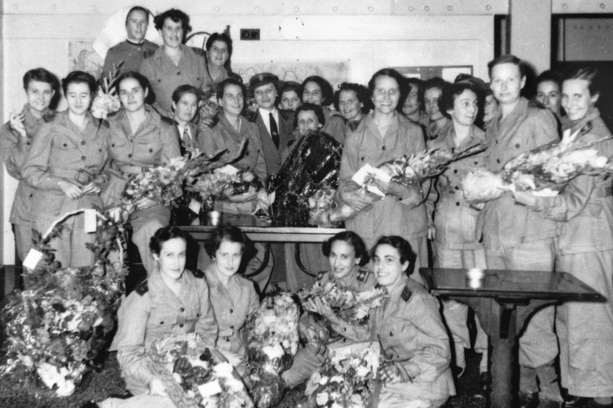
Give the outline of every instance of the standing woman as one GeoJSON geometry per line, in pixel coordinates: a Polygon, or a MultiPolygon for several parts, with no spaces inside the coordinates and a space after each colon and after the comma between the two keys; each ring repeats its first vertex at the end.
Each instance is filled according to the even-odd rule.
{"type": "Polygon", "coordinates": [[[229,63],[232,53],[232,40],[227,33],[214,33],[207,39],[206,46],[207,55],[206,74],[202,89],[206,91],[209,87],[214,91],[216,90],[216,86],[224,80],[227,79],[230,72],[229,63]]]}
{"type": "Polygon", "coordinates": [[[325,120],[325,124],[321,131],[333,136],[339,143],[344,144],[346,136],[345,133],[345,124],[341,116],[332,112],[328,107],[333,103],[333,89],[329,82],[320,76],[314,75],[305,79],[302,84],[302,103],[312,103],[321,106],[324,111],[325,120]]]}
{"type": "Polygon", "coordinates": [[[240,355],[245,355],[246,335],[244,331],[244,326],[249,315],[253,313],[259,306],[259,298],[255,290],[253,282],[237,274],[242,264],[244,254],[249,253],[251,243],[244,233],[236,226],[223,226],[215,229],[205,244],[206,251],[213,261],[205,270],[205,278],[210,290],[210,299],[219,328],[219,334],[217,345],[221,350],[240,355]]]}
{"type": "Polygon", "coordinates": [[[401,109],[401,112],[409,119],[423,126],[424,128],[428,126],[429,122],[429,117],[424,111],[424,82],[417,78],[407,78],[405,82],[407,89],[407,94],[405,99],[398,104],[401,109]]]}
{"type": "Polygon", "coordinates": [[[442,112],[439,107],[439,101],[442,96],[443,90],[449,83],[448,83],[439,77],[435,77],[426,81],[424,85],[424,91],[425,111],[429,118],[429,123],[426,129],[428,144],[446,131],[448,126],[451,126],[451,122],[446,112],[442,112]]]}
{"type": "Polygon", "coordinates": [[[394,182],[385,183],[380,182],[378,186],[386,196],[372,205],[357,192],[359,186],[350,178],[363,166],[367,164],[377,167],[386,162],[404,155],[408,157],[425,149],[425,143],[421,127],[395,111],[402,95],[400,86],[403,80],[401,74],[392,69],[382,69],[374,74],[368,84],[375,110],[363,119],[357,129],[348,136],[342,156],[339,177],[338,197],[342,203],[360,211],[354,218],[346,221],[346,228],[356,232],[364,241],[369,249],[381,235],[400,235],[411,243],[418,255],[416,268],[428,266],[427,237],[428,220],[425,207],[422,203],[423,195],[419,186],[407,187],[394,182]]]}
{"type": "Polygon", "coordinates": [[[373,262],[373,269],[379,285],[387,290],[390,297],[370,314],[371,341],[379,342],[382,348],[381,353],[390,358],[389,362],[381,367],[383,385],[378,403],[379,407],[419,408],[430,407],[440,407],[450,396],[456,393],[450,368],[451,354],[448,336],[440,315],[438,301],[408,275],[414,271],[411,267],[411,262],[415,257],[408,242],[399,236],[384,236],[379,239],[371,251],[373,262]]]}
{"type": "MultiPolygon", "coordinates": [[[[610,344],[613,339],[613,239],[613,197],[610,176],[593,176],[581,175],[572,180],[559,195],[552,197],[537,197],[529,192],[515,192],[515,200],[540,212],[545,216],[558,222],[558,241],[556,263],[557,270],[570,273],[605,296],[607,301],[603,303],[566,302],[557,308],[556,328],[560,346],[560,361],[561,383],[572,395],[566,404],[578,404],[576,396],[595,399],[586,406],[604,405],[611,406],[613,394],[613,351],[610,344]]],[[[575,70],[562,83],[562,104],[568,116],[569,122],[565,131],[578,132],[577,140],[588,142],[612,135],[601,118],[596,104],[603,89],[596,70],[592,67],[575,70]]],[[[613,143],[608,140],[594,145],[600,154],[611,159],[613,155],[613,143]]]]}
{"type": "Polygon", "coordinates": [[[356,129],[359,123],[373,108],[372,102],[370,98],[370,94],[367,88],[359,84],[343,82],[340,86],[339,90],[334,93],[334,106],[337,111],[341,113],[346,122],[346,134],[356,129]]]}
{"type": "MultiPolygon", "coordinates": [[[[149,168],[166,164],[172,159],[180,155],[177,131],[170,121],[162,118],[146,101],[151,92],[148,80],[142,75],[136,72],[127,72],[118,78],[117,87],[122,109],[115,115],[109,119],[110,127],[110,142],[109,151],[112,162],[110,172],[113,176],[112,182],[103,195],[106,205],[118,204],[125,185],[130,178],[141,173],[149,168]]],[[[154,269],[154,260],[148,244],[149,240],[158,229],[168,224],[170,213],[169,209],[148,199],[142,199],[138,205],[138,209],[129,217],[133,229],[132,240],[138,248],[143,265],[149,275],[154,269]]]]}
{"type": "MultiPolygon", "coordinates": [[[[42,125],[34,137],[23,170],[23,177],[27,184],[35,188],[32,199],[32,228],[41,233],[45,232],[57,218],[68,212],[87,208],[102,209],[102,201],[99,194],[107,179],[101,172],[106,163],[108,156],[107,150],[109,135],[108,122],[95,120],[89,111],[96,85],[94,77],[82,71],[73,71],[61,82],[69,110],[57,114],[53,120],[42,125]]],[[[90,265],[93,260],[93,253],[86,248],[85,244],[92,241],[92,236],[84,231],[84,215],[80,214],[66,220],[60,236],[52,241],[51,246],[56,249],[55,258],[65,267],[80,267],[90,265]]]]}
{"type": "Polygon", "coordinates": [[[147,365],[146,352],[154,340],[171,335],[197,333],[208,345],[215,346],[218,330],[210,300],[210,290],[200,271],[197,275],[185,269],[187,240],[184,231],[170,225],[159,229],[150,237],[150,246],[155,262],[155,267],[149,277],[124,299],[118,311],[118,328],[111,350],[117,350],[117,357],[127,389],[134,395],[146,394],[166,396],[166,391],[162,380],[154,375],[147,365]]]}
{"type": "Polygon", "coordinates": [[[32,138],[44,123],[52,120],[59,95],[59,80],[55,75],[43,68],[37,68],[27,71],[23,78],[23,85],[27,100],[20,115],[10,114],[10,120],[0,128],[0,157],[10,175],[19,181],[12,207],[9,221],[13,226],[17,255],[22,262],[32,244],[31,219],[32,196],[35,190],[23,180],[22,170],[28,153],[32,144],[32,138]]]}
{"type": "MultiPolygon", "coordinates": [[[[443,268],[486,268],[484,247],[477,238],[476,229],[478,210],[473,207],[464,199],[462,191],[456,188],[470,171],[483,165],[483,152],[452,163],[444,173],[437,178],[436,186],[439,193],[434,215],[434,229],[429,230],[429,238],[434,240],[435,267],[443,268]]],[[[473,84],[460,82],[446,87],[439,104],[440,110],[447,113],[452,118],[452,126],[442,135],[433,142],[432,146],[451,151],[460,151],[472,146],[485,143],[485,133],[474,124],[479,112],[479,91],[473,84]]],[[[471,345],[467,320],[468,306],[451,300],[444,302],[444,314],[454,342],[456,366],[462,373],[466,366],[464,350],[471,345]]],[[[488,372],[488,339],[478,324],[475,350],[482,354],[480,373],[488,372]]]]}
{"type": "Polygon", "coordinates": [[[483,120],[483,129],[486,130],[492,123],[496,115],[498,108],[498,103],[494,96],[492,91],[488,83],[488,86],[484,93],[484,112],[482,120],[483,120]]]}

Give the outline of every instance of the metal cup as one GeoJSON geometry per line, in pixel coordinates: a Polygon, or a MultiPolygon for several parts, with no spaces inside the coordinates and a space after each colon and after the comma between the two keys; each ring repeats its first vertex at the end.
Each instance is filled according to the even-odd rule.
{"type": "Polygon", "coordinates": [[[207,212],[208,225],[213,226],[218,226],[221,224],[222,214],[220,211],[215,210],[207,212]]]}

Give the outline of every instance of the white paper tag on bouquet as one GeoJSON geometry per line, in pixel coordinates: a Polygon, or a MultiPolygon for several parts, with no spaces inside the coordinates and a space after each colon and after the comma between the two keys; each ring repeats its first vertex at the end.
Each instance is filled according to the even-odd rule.
{"type": "Polygon", "coordinates": [[[97,225],[96,212],[94,209],[86,209],[84,212],[84,229],[85,233],[92,233],[96,232],[97,225]]]}
{"type": "Polygon", "coordinates": [[[201,395],[204,397],[212,396],[221,392],[222,392],[222,388],[220,386],[218,381],[214,381],[201,385],[198,386],[198,389],[201,395]]]}
{"type": "Polygon", "coordinates": [[[239,169],[229,164],[215,170],[217,172],[230,175],[236,175],[239,171],[239,169]]]}
{"type": "MultiPolygon", "coordinates": [[[[353,175],[352,180],[361,186],[369,182],[370,179],[374,178],[382,181],[387,182],[391,181],[392,177],[388,173],[381,169],[374,167],[368,163],[363,166],[353,175]]],[[[385,197],[385,194],[378,188],[372,185],[368,184],[367,186],[367,190],[382,197],[385,197]]]]}
{"type": "Polygon", "coordinates": [[[196,200],[192,198],[190,202],[188,207],[190,210],[196,214],[199,214],[200,212],[201,207],[201,203],[196,200]]]}
{"type": "Polygon", "coordinates": [[[31,270],[34,270],[42,258],[43,257],[43,253],[36,249],[30,249],[22,264],[25,267],[31,270]]]}

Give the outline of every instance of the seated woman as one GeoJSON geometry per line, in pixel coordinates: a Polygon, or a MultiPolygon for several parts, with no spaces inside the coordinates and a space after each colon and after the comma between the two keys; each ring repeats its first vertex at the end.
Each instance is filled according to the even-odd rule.
{"type": "Polygon", "coordinates": [[[335,92],[333,101],[335,109],[340,112],[346,122],[346,134],[356,129],[360,122],[373,108],[369,90],[365,87],[359,84],[343,82],[340,86],[339,90],[335,92]]]}
{"type": "Polygon", "coordinates": [[[244,355],[246,342],[244,328],[247,319],[259,306],[259,298],[255,290],[253,282],[237,274],[242,265],[243,255],[249,252],[251,243],[244,233],[236,226],[223,226],[215,229],[205,244],[205,250],[213,261],[205,270],[205,278],[210,290],[210,299],[219,328],[219,334],[217,346],[223,352],[229,352],[233,354],[244,355]]]}
{"type": "Polygon", "coordinates": [[[128,390],[135,395],[140,394],[165,395],[164,384],[160,379],[154,376],[147,365],[145,352],[155,339],[171,335],[196,332],[207,344],[214,345],[217,339],[218,329],[213,309],[211,305],[209,288],[201,273],[196,275],[185,269],[187,240],[183,231],[173,226],[167,226],[157,230],[150,241],[150,247],[157,265],[147,280],[138,286],[122,303],[118,312],[118,328],[111,350],[117,349],[117,358],[128,390]]]}
{"type": "MultiPolygon", "coordinates": [[[[89,111],[97,83],[92,75],[82,71],[73,71],[61,82],[68,107],[66,111],[59,113],[50,121],[42,124],[32,140],[32,145],[22,170],[23,180],[35,189],[32,196],[31,217],[31,228],[43,234],[61,215],[81,209],[99,209],[103,208],[100,194],[101,188],[106,185],[108,178],[101,173],[108,159],[109,127],[108,122],[96,120],[89,111]]],[[[93,254],[84,244],[93,241],[93,234],[85,232],[85,218],[82,213],[66,220],[63,224],[63,229],[59,237],[52,240],[51,246],[56,249],[55,258],[65,267],[81,267],[90,265],[93,260],[93,254]]]]}
{"type": "Polygon", "coordinates": [[[383,353],[388,359],[388,364],[380,368],[384,382],[378,403],[379,407],[440,407],[450,396],[456,394],[450,366],[451,356],[449,339],[441,318],[438,301],[432,296],[418,283],[408,276],[413,272],[414,261],[416,257],[407,241],[399,236],[382,236],[376,243],[371,251],[373,270],[379,285],[385,288],[390,298],[370,314],[371,340],[381,344],[383,353]]]}
{"type": "Polygon", "coordinates": [[[324,112],[325,120],[325,125],[321,130],[330,135],[340,143],[344,144],[346,134],[344,121],[340,115],[332,111],[327,107],[333,103],[333,89],[329,82],[320,76],[315,75],[305,79],[302,84],[302,103],[310,103],[321,106],[324,112]]]}
{"type": "MultiPolygon", "coordinates": [[[[376,281],[374,274],[361,268],[368,263],[368,254],[364,243],[358,235],[351,231],[345,231],[337,234],[322,244],[323,255],[328,258],[328,271],[319,273],[317,280],[321,283],[334,282],[342,289],[362,292],[371,290],[375,287],[376,281]]],[[[292,388],[308,379],[322,364],[325,358],[324,351],[316,339],[307,339],[307,343],[304,348],[300,349],[294,358],[292,367],[283,373],[282,377],[288,386],[292,388]]],[[[344,335],[348,332],[354,334],[360,332],[367,337],[367,327],[355,327],[341,319],[327,306],[318,301],[316,305],[319,314],[327,320],[336,334],[344,335]]],[[[301,319],[301,328],[308,323],[307,312],[301,319]]],[[[323,342],[329,344],[329,340],[323,342]]]]}

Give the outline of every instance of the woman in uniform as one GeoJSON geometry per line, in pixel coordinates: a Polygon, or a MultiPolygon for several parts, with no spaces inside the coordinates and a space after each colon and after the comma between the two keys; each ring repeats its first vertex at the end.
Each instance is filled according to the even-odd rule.
{"type": "Polygon", "coordinates": [[[232,40],[228,34],[224,33],[212,33],[206,42],[206,54],[207,60],[206,69],[206,75],[202,89],[205,90],[210,89],[215,91],[218,84],[228,78],[229,70],[229,66],[228,61],[230,60],[232,53],[232,40]]]}
{"type": "MultiPolygon", "coordinates": [[[[94,119],[89,110],[96,87],[96,80],[90,74],[80,71],[73,71],[61,82],[69,110],[57,114],[51,121],[43,124],[33,138],[32,145],[23,168],[23,177],[26,183],[34,188],[31,211],[31,227],[42,234],[62,215],[80,209],[102,209],[102,201],[99,194],[107,179],[101,172],[108,159],[107,149],[109,136],[109,127],[107,122],[94,119]]],[[[63,229],[59,237],[51,241],[51,246],[56,249],[55,258],[65,267],[76,267],[89,266],[93,260],[93,253],[85,247],[85,243],[94,241],[90,233],[85,232],[84,215],[80,214],[67,219],[63,224],[63,229]]]]}
{"type": "MultiPolygon", "coordinates": [[[[149,168],[166,164],[172,159],[180,155],[177,130],[169,120],[164,119],[146,102],[151,92],[148,80],[142,75],[136,72],[127,72],[118,78],[117,87],[122,109],[109,119],[110,127],[110,141],[109,148],[112,179],[108,189],[103,194],[106,205],[117,204],[127,181],[133,176],[141,173],[149,168]]],[[[152,272],[155,264],[148,245],[149,238],[161,227],[167,225],[170,217],[170,210],[148,199],[142,199],[138,205],[138,209],[129,217],[133,232],[132,240],[138,248],[142,262],[148,274],[152,272]]]]}
{"type": "Polygon", "coordinates": [[[303,81],[301,94],[303,103],[312,103],[321,106],[324,111],[325,120],[325,124],[321,131],[333,136],[339,143],[344,144],[345,140],[345,124],[341,116],[333,112],[328,108],[333,102],[333,89],[329,82],[320,76],[315,75],[307,78],[303,81]]]}
{"type": "Polygon", "coordinates": [[[55,106],[57,102],[60,89],[59,80],[55,75],[43,68],[36,68],[26,72],[23,78],[23,85],[27,100],[20,114],[11,113],[9,121],[0,128],[0,157],[10,175],[19,181],[12,207],[9,221],[13,226],[17,255],[22,262],[32,245],[31,220],[31,208],[34,189],[23,180],[22,169],[31,146],[33,137],[44,123],[53,119],[55,106]]]}
{"type": "Polygon", "coordinates": [[[371,251],[373,270],[379,285],[387,290],[390,297],[370,314],[370,340],[380,343],[382,349],[381,354],[385,357],[381,368],[383,385],[378,403],[378,407],[440,407],[450,396],[456,394],[450,367],[451,355],[448,336],[440,315],[438,301],[419,284],[408,276],[413,272],[411,264],[415,257],[408,242],[399,236],[384,236],[379,239],[371,251]]]}
{"type": "Polygon", "coordinates": [[[424,111],[424,82],[417,78],[407,78],[405,82],[407,89],[407,94],[405,99],[398,104],[401,109],[401,112],[409,119],[423,126],[425,130],[429,123],[429,117],[424,111]]]}
{"type": "Polygon", "coordinates": [[[360,211],[356,216],[346,222],[347,229],[354,231],[362,238],[368,247],[372,246],[380,235],[398,234],[411,242],[418,255],[417,268],[428,265],[427,238],[428,220],[420,186],[407,187],[394,182],[387,183],[379,181],[377,185],[386,196],[373,204],[358,193],[358,186],[351,178],[362,167],[367,164],[377,167],[387,161],[404,156],[408,157],[425,149],[425,143],[421,127],[415,124],[396,111],[397,105],[402,96],[401,89],[402,76],[394,69],[383,69],[374,74],[369,84],[375,110],[363,119],[357,129],[348,135],[342,156],[337,194],[341,203],[360,211]]]}
{"type": "Polygon", "coordinates": [[[210,290],[210,299],[219,328],[217,347],[223,351],[238,355],[245,355],[246,334],[243,330],[248,317],[259,307],[259,298],[255,290],[253,282],[237,274],[242,264],[244,254],[249,254],[251,243],[244,233],[236,226],[223,226],[214,230],[205,244],[205,249],[213,261],[205,270],[205,278],[210,290]]]}
{"type": "Polygon", "coordinates": [[[346,122],[346,134],[356,129],[359,123],[373,108],[370,98],[370,94],[367,88],[359,84],[343,82],[340,86],[339,90],[335,92],[333,101],[335,109],[340,112],[346,122]]]}
{"type": "MultiPolygon", "coordinates": [[[[561,383],[568,391],[571,396],[566,398],[565,407],[582,407],[579,397],[594,399],[586,407],[611,406],[613,394],[613,350],[609,347],[613,336],[613,238],[613,195],[610,176],[592,176],[582,175],[573,179],[560,194],[554,197],[538,197],[527,191],[514,193],[515,200],[536,210],[545,216],[558,222],[558,243],[556,253],[556,269],[573,275],[605,296],[607,301],[603,303],[566,302],[557,308],[556,328],[560,347],[560,361],[561,383]]],[[[583,68],[572,72],[562,83],[562,105],[569,119],[565,132],[576,133],[579,141],[595,141],[612,135],[601,118],[596,104],[603,88],[595,68],[583,68]]],[[[611,160],[613,156],[613,143],[610,139],[593,147],[611,160]]]]}
{"type": "Polygon", "coordinates": [[[218,330],[210,300],[210,291],[201,273],[197,275],[185,269],[187,240],[185,235],[179,228],[168,226],[158,229],[150,239],[150,248],[155,260],[155,267],[148,279],[137,287],[122,303],[118,311],[118,329],[111,350],[117,349],[117,358],[128,390],[133,394],[166,395],[164,383],[153,374],[147,365],[146,351],[154,340],[165,336],[197,332],[207,344],[214,346],[217,338],[218,330]]]}
{"type": "Polygon", "coordinates": [[[445,132],[447,127],[451,125],[450,119],[447,114],[439,109],[439,100],[442,96],[443,90],[449,83],[438,77],[427,80],[424,84],[424,91],[425,111],[429,118],[429,122],[426,128],[428,147],[430,142],[445,132]]]}

